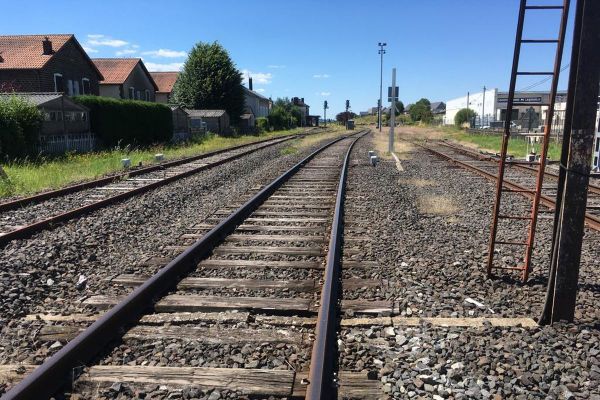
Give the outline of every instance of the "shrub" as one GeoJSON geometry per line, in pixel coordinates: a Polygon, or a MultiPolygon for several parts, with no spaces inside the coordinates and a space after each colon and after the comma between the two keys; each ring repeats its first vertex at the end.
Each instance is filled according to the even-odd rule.
{"type": "Polygon", "coordinates": [[[261,133],[269,131],[269,122],[267,118],[265,117],[260,117],[256,119],[256,126],[260,134],[261,133]]]}
{"type": "Polygon", "coordinates": [[[98,136],[105,146],[126,145],[147,145],[166,142],[170,140],[173,134],[172,115],[170,108],[162,104],[153,103],[144,101],[124,100],[89,95],[74,97],[74,101],[89,108],[90,114],[91,130],[98,136]]]}
{"type": "Polygon", "coordinates": [[[463,108],[457,112],[454,118],[454,121],[455,125],[460,126],[464,123],[467,122],[471,121],[477,114],[474,110],[465,108],[463,108]]]}
{"type": "Polygon", "coordinates": [[[35,152],[35,150],[43,118],[40,110],[34,105],[30,103],[25,99],[16,95],[5,98],[0,98],[0,153],[5,156],[12,157],[21,157],[35,152]]]}

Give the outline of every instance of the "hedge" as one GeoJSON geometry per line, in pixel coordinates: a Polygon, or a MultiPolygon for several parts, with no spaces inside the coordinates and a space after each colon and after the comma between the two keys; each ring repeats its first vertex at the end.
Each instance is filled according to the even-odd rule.
{"type": "Polygon", "coordinates": [[[265,117],[260,117],[256,118],[256,126],[259,132],[268,132],[270,128],[268,119],[265,117]]]}
{"type": "Polygon", "coordinates": [[[90,112],[91,131],[96,134],[104,146],[127,145],[147,145],[169,141],[173,134],[172,114],[170,108],[162,104],[131,100],[121,100],[97,96],[87,95],[73,97],[74,101],[89,108],[90,112]]]}
{"type": "Polygon", "coordinates": [[[36,146],[42,122],[42,114],[35,105],[23,98],[15,95],[7,97],[0,98],[0,152],[4,158],[7,156],[11,158],[21,157],[35,153],[36,146]]]}

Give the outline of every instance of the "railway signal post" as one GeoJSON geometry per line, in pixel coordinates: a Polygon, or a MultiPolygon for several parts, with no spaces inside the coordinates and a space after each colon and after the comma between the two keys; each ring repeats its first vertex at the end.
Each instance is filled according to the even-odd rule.
{"type": "Polygon", "coordinates": [[[561,321],[574,321],[581,254],[589,181],[591,155],[594,137],[600,78],[600,54],[597,50],[600,40],[600,3],[596,0],[578,0],[574,28],[572,58],[568,92],[572,100],[567,106],[565,125],[557,201],[552,254],[546,304],[540,323],[549,323],[561,321]]]}

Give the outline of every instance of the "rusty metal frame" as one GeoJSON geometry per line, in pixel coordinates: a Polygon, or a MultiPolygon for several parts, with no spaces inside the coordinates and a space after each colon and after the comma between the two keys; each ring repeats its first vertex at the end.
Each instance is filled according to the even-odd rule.
{"type": "Polygon", "coordinates": [[[521,270],[522,281],[526,283],[531,267],[531,259],[534,246],[538,212],[542,195],[542,189],[552,121],[560,71],[570,0],[563,0],[563,6],[527,6],[527,0],[521,0],[519,11],[510,83],[504,127],[497,178],[496,193],[493,209],[488,250],[487,271],[488,276],[492,275],[493,264],[495,247],[497,243],[498,222],[501,217],[500,211],[508,145],[510,137],[510,125],[514,102],[514,98],[517,76],[522,75],[537,75],[544,74],[553,76],[542,146],[531,210],[529,220],[528,236],[525,243],[525,252],[523,265],[515,267],[521,270]],[[555,54],[553,73],[533,72],[522,72],[518,71],[522,43],[546,43],[555,41],[541,40],[527,40],[522,38],[526,9],[562,9],[559,33],[556,42],[557,46],[555,54]]]}

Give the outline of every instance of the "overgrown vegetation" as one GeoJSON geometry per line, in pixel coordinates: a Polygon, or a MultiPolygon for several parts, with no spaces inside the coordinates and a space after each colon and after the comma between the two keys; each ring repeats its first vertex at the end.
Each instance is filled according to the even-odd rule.
{"type": "Polygon", "coordinates": [[[6,197],[20,195],[26,195],[62,187],[84,180],[95,179],[108,174],[122,171],[121,159],[130,158],[132,165],[137,165],[141,162],[145,166],[154,163],[154,154],[163,153],[168,160],[191,156],[272,137],[291,134],[301,132],[297,130],[291,130],[270,132],[266,134],[255,136],[225,137],[210,134],[198,137],[191,143],[169,146],[156,146],[151,148],[139,149],[115,148],[109,151],[81,154],[69,153],[60,158],[40,159],[33,161],[23,160],[2,165],[9,178],[5,180],[0,179],[0,197],[6,197]]]}
{"type": "Polygon", "coordinates": [[[74,101],[89,108],[90,112],[91,131],[97,135],[104,146],[109,147],[129,145],[144,146],[167,142],[171,139],[173,132],[171,109],[163,104],[132,100],[123,100],[90,95],[73,97],[74,101]]]}
{"type": "Polygon", "coordinates": [[[430,123],[433,119],[433,115],[431,109],[431,104],[429,100],[425,98],[422,98],[414,104],[410,104],[409,113],[413,121],[419,121],[425,123],[430,123]]]}
{"type": "Polygon", "coordinates": [[[34,153],[43,119],[43,115],[37,107],[21,97],[16,96],[4,96],[0,97],[0,154],[4,159],[8,158],[23,157],[34,153]]]}
{"type": "Polygon", "coordinates": [[[190,52],[182,70],[173,88],[173,102],[191,109],[224,109],[228,114],[233,125],[238,123],[243,112],[245,103],[242,85],[242,75],[233,62],[228,53],[218,42],[208,43],[198,42],[190,52]]]}
{"type": "Polygon", "coordinates": [[[299,108],[296,106],[287,98],[277,98],[274,103],[270,113],[268,117],[268,121],[271,128],[277,130],[289,129],[300,126],[301,120],[301,114],[299,108]]]}
{"type": "Polygon", "coordinates": [[[454,120],[455,125],[458,126],[462,126],[462,124],[466,123],[473,120],[477,115],[475,111],[471,109],[463,108],[456,113],[454,120]]]}

